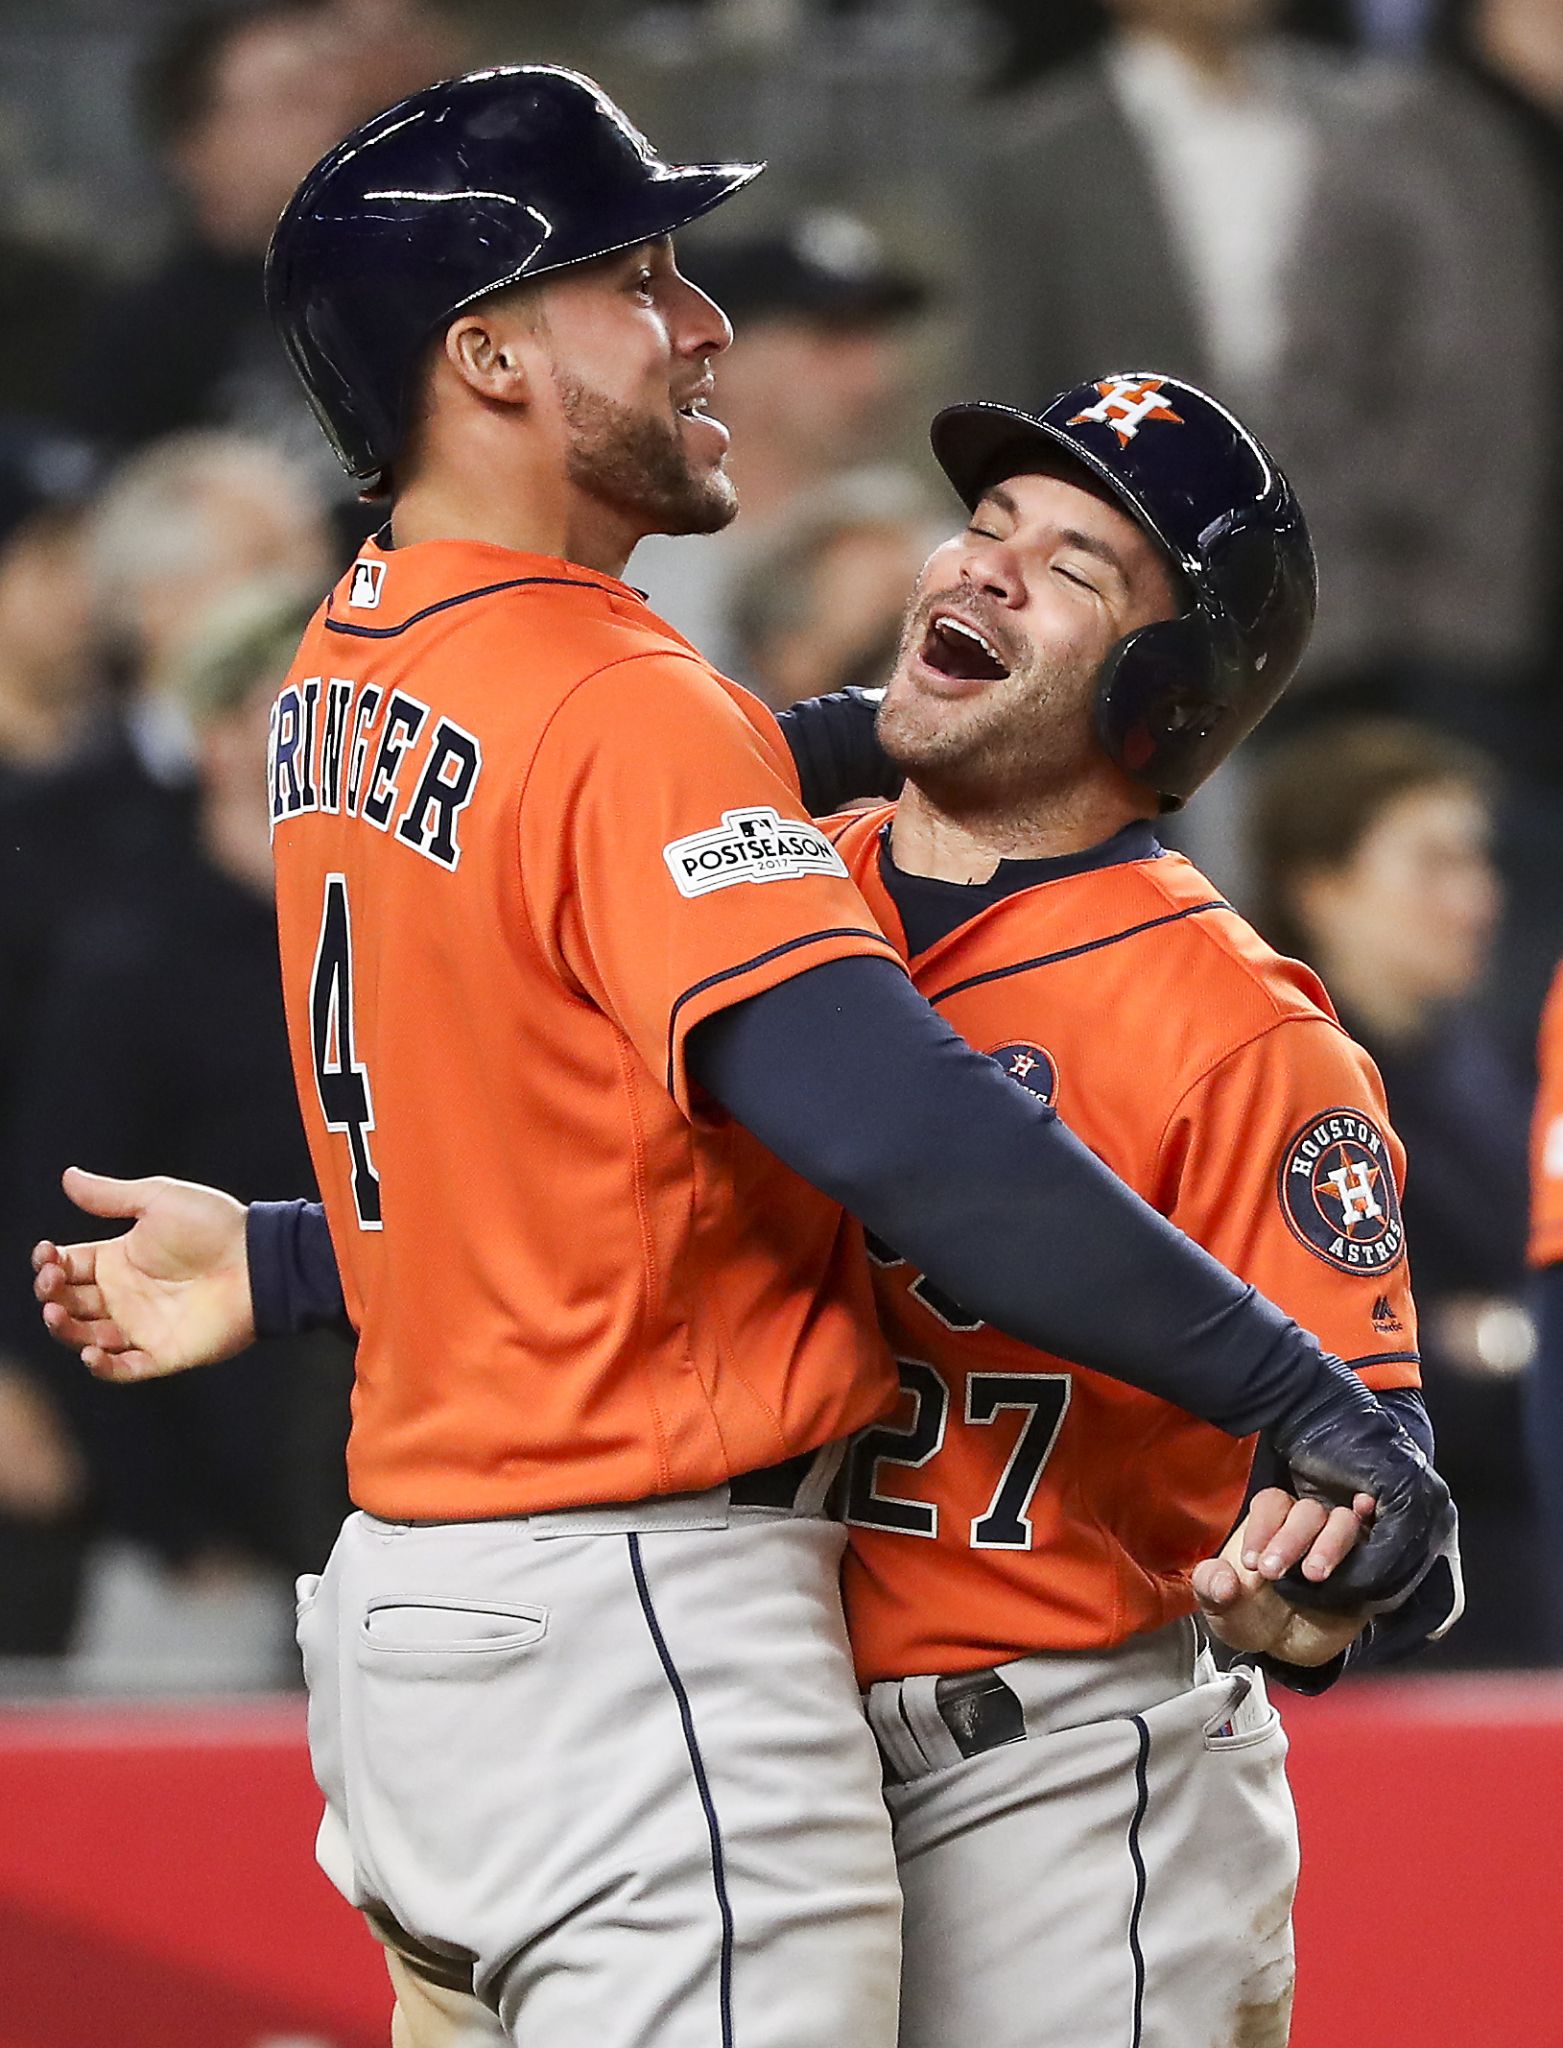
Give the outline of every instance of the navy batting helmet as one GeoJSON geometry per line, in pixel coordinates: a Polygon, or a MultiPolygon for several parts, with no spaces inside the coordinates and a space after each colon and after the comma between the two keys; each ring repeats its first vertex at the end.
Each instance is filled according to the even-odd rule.
{"type": "Polygon", "coordinates": [[[1230,413],[1198,389],[1169,375],[1113,375],[1065,392],[1037,414],[986,402],[943,409],[931,426],[934,453],[967,505],[974,507],[987,487],[1061,451],[1088,470],[1157,542],[1180,577],[1188,604],[1179,617],[1130,632],[1109,653],[1098,680],[1097,733],[1107,752],[1131,777],[1155,790],[1169,810],[1185,800],[1268,711],[1294,674],[1309,638],[1316,607],[1317,567],[1302,511],[1288,481],[1261,444],[1230,413]]]}
{"type": "Polygon", "coordinates": [[[360,126],[311,170],[281,216],[266,259],[266,297],[271,314],[318,419],[347,471],[370,487],[381,482],[400,439],[412,373],[427,343],[461,310],[495,290],[662,237],[707,213],[756,177],[760,163],[669,165],[592,81],[556,66],[523,66],[482,71],[428,86],[360,126]]]}

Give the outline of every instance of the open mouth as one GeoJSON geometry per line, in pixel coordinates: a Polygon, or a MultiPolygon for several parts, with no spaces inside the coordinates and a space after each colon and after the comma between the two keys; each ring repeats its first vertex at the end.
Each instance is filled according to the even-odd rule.
{"type": "Polygon", "coordinates": [[[935,612],[928,624],[920,651],[921,661],[934,672],[954,680],[978,682],[1003,680],[1011,673],[1010,666],[990,640],[976,626],[948,611],[935,612]]]}

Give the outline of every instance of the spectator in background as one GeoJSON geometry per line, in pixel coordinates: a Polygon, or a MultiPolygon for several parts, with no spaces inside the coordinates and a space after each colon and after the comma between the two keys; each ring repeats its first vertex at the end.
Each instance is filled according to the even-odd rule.
{"type": "MultiPolygon", "coordinates": [[[[1274,944],[1318,969],[1347,1029],[1367,1047],[1383,1074],[1391,1114],[1407,1148],[1405,1226],[1414,1247],[1424,1380],[1445,1470],[1460,1502],[1469,1609],[1457,1643],[1439,1657],[1489,1664],[1542,1662],[1557,1652],[1541,1599],[1536,1526],[1522,1454],[1521,1377],[1534,1336],[1521,1303],[1525,1285],[1527,1101],[1474,1006],[1501,911],[1501,889],[1489,855],[1493,778],[1487,760],[1444,734],[1384,719],[1322,726],[1278,748],[1260,773],[1253,816],[1259,925],[1274,944]]],[[[1386,1350],[1403,1340],[1387,1330],[1386,1350]]]]}
{"type": "Polygon", "coordinates": [[[113,289],[89,310],[72,386],[74,418],[82,432],[128,448],[193,426],[226,426],[259,436],[318,466],[322,484],[335,467],[271,329],[262,298],[262,261],[276,219],[304,173],[359,117],[352,53],[333,12],[315,0],[258,0],[258,4],[220,10],[207,8],[176,23],[155,46],[141,76],[140,111],[147,139],[177,191],[184,220],[176,244],[151,274],[113,289]]]}
{"type": "Polygon", "coordinates": [[[191,850],[193,772],[189,726],[177,678],[209,607],[238,585],[263,574],[291,575],[322,591],[329,579],[329,551],[319,504],[284,460],[265,445],[215,433],[194,433],[151,446],[122,465],[90,514],[86,537],[98,624],[124,680],[118,705],[72,761],[28,780],[0,802],[0,1178],[5,1172],[6,1109],[30,1083],[20,1048],[29,1035],[29,1018],[46,989],[60,941],[81,913],[94,911],[111,885],[154,892],[177,880],[191,850]]]}
{"type": "MultiPolygon", "coordinates": [[[[25,1051],[26,1091],[13,1119],[3,1201],[24,1234],[72,1228],[58,1173],[81,1147],[124,1176],[169,1158],[177,1175],[241,1189],[247,1198],[289,1196],[312,1183],[296,1106],[277,973],[265,759],[268,716],[277,686],[318,597],[318,585],[268,581],[229,593],[186,646],[175,678],[196,743],[197,777],[192,854],[153,890],[106,887],[67,932],[25,1051]]],[[[168,1573],[164,1602],[183,1599],[196,1653],[233,1655],[247,1678],[275,1678],[286,1643],[290,1575],[320,1566],[346,1507],[343,1462],[350,1366],[345,1347],[326,1339],[271,1346],[212,1372],[156,1383],[130,1403],[37,1338],[25,1296],[0,1289],[0,1340],[37,1384],[45,1374],[87,1469],[94,1530],[141,1544],[168,1573]],[[276,1633],[259,1665],[241,1643],[215,1641],[220,1605],[257,1582],[266,1585],[276,1633]]]]}
{"type": "Polygon", "coordinates": [[[352,105],[350,127],[434,80],[456,74],[465,68],[465,40],[451,19],[429,0],[327,0],[327,17],[343,48],[352,105]]]}
{"type": "Polygon", "coordinates": [[[735,586],[749,564],[762,558],[778,525],[804,496],[846,470],[883,456],[891,435],[894,407],[907,378],[914,318],[930,301],[926,282],[893,260],[866,224],[844,213],[818,212],[800,217],[786,232],[694,245],[680,255],[685,272],[723,308],[733,322],[737,339],[720,361],[712,409],[734,435],[728,467],[739,493],[740,518],[720,536],[650,537],[636,549],[628,574],[648,594],[651,605],[723,670],[736,668],[731,608],[735,586]]]}
{"type": "Polygon", "coordinates": [[[94,289],[95,279],[83,258],[46,245],[39,232],[27,233],[8,223],[0,229],[0,411],[58,425],[71,415],[67,349],[61,348],[60,336],[75,332],[94,289]]]}
{"type": "Polygon", "coordinates": [[[1450,673],[1487,685],[1535,654],[1541,612],[1543,496],[1556,424],[1552,297],[1526,165],[1493,112],[1455,76],[1345,57],[1277,34],[1278,0],[1110,0],[1116,30],[1099,51],[1007,105],[981,107],[971,189],[972,353],[981,388],[1025,404],[1112,361],[1125,370],[1168,370],[1230,394],[1294,476],[1315,532],[1324,597],[1306,676],[1315,684],[1372,677],[1420,702],[1450,673]]]}
{"type": "Polygon", "coordinates": [[[1161,369],[1233,395],[1235,409],[1265,430],[1288,317],[1286,280],[1329,132],[1341,114],[1344,74],[1338,58],[1272,34],[1272,0],[1111,0],[1112,35],[1081,61],[1011,101],[981,106],[970,194],[973,280],[971,349],[977,386],[999,398],[1029,405],[1110,363],[1126,370],[1161,369]]]}
{"type": "Polygon", "coordinates": [[[1356,80],[1354,112],[1323,157],[1296,262],[1293,307],[1272,418],[1276,443],[1310,509],[1326,595],[1309,660],[1314,681],[1369,679],[1390,703],[1499,747],[1508,763],[1523,766],[1531,744],[1506,692],[1534,676],[1558,579],[1553,497],[1559,446],[1559,276],[1545,236],[1541,187],[1510,122],[1451,69],[1369,67],[1356,80]]]}
{"type": "MultiPolygon", "coordinates": [[[[1473,0],[1455,42],[1456,59],[1524,154],[1541,205],[1549,269],[1555,292],[1563,280],[1563,8],[1554,0],[1473,0]]],[[[1555,649],[1563,632],[1563,431],[1552,435],[1550,487],[1539,553],[1546,581],[1548,645],[1555,649]]],[[[1549,727],[1552,780],[1563,783],[1563,708],[1553,703],[1549,727]]],[[[1556,700],[1555,680],[1546,670],[1539,679],[1543,692],[1556,700]]],[[[1563,346],[1555,346],[1554,364],[1562,368],[1563,346]]]]}
{"type": "Polygon", "coordinates": [[[734,677],[778,711],[806,697],[853,686],[882,686],[898,648],[906,597],[928,555],[943,537],[938,507],[916,478],[898,470],[875,469],[847,473],[801,498],[782,521],[774,523],[763,555],[750,562],[733,589],[734,677]]]}
{"type": "Polygon", "coordinates": [[[102,674],[92,628],[91,592],[83,539],[87,494],[96,466],[86,447],[23,422],[0,424],[0,804],[13,791],[69,758],[80,746],[101,694],[102,674]]]}

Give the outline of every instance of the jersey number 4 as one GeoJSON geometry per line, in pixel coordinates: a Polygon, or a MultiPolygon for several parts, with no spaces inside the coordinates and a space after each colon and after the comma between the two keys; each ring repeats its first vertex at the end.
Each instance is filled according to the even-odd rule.
{"type": "MultiPolygon", "coordinates": [[[[1028,1513],[1068,1408],[1072,1384],[1069,1374],[1016,1372],[965,1374],[965,1422],[992,1426],[1000,1416],[1018,1412],[1023,1418],[1010,1454],[985,1510],[970,1522],[969,1541],[977,1549],[1030,1550],[1034,1537],[1028,1513]]],[[[898,1360],[903,1395],[911,1401],[911,1420],[903,1427],[880,1425],[861,1432],[853,1445],[848,1471],[846,1520],[857,1526],[931,1539],[939,1534],[939,1508],[931,1502],[906,1499],[880,1489],[884,1467],[919,1470],[931,1463],[945,1446],[951,1402],[950,1390],[940,1373],[922,1360],[898,1360]]]]}
{"type": "Polygon", "coordinates": [[[380,1182],[372,1158],[369,1136],[375,1125],[368,1069],[355,1057],[351,925],[345,876],[331,873],[326,880],[322,919],[310,989],[310,1011],[313,1064],[321,1108],[328,1130],[346,1134],[351,1158],[353,1195],[360,1228],[376,1231],[382,1227],[380,1182]]]}

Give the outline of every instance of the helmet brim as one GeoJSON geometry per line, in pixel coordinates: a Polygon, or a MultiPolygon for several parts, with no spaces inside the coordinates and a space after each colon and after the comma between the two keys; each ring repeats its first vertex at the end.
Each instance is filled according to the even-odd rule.
{"type": "Polygon", "coordinates": [[[1023,410],[994,402],[980,401],[946,406],[931,423],[930,443],[941,468],[969,510],[974,510],[986,490],[1007,476],[1024,473],[1039,451],[1055,457],[1060,454],[1093,476],[1153,539],[1175,567],[1187,573],[1190,566],[1120,476],[1075,439],[1023,410]]]}
{"type": "Polygon", "coordinates": [[[670,167],[647,188],[642,206],[626,211],[617,238],[605,244],[597,233],[583,238],[562,237],[554,244],[545,242],[532,260],[459,302],[442,317],[451,318],[479,299],[521,283],[542,278],[670,236],[708,214],[753,181],[767,167],[763,162],[670,167]]]}

